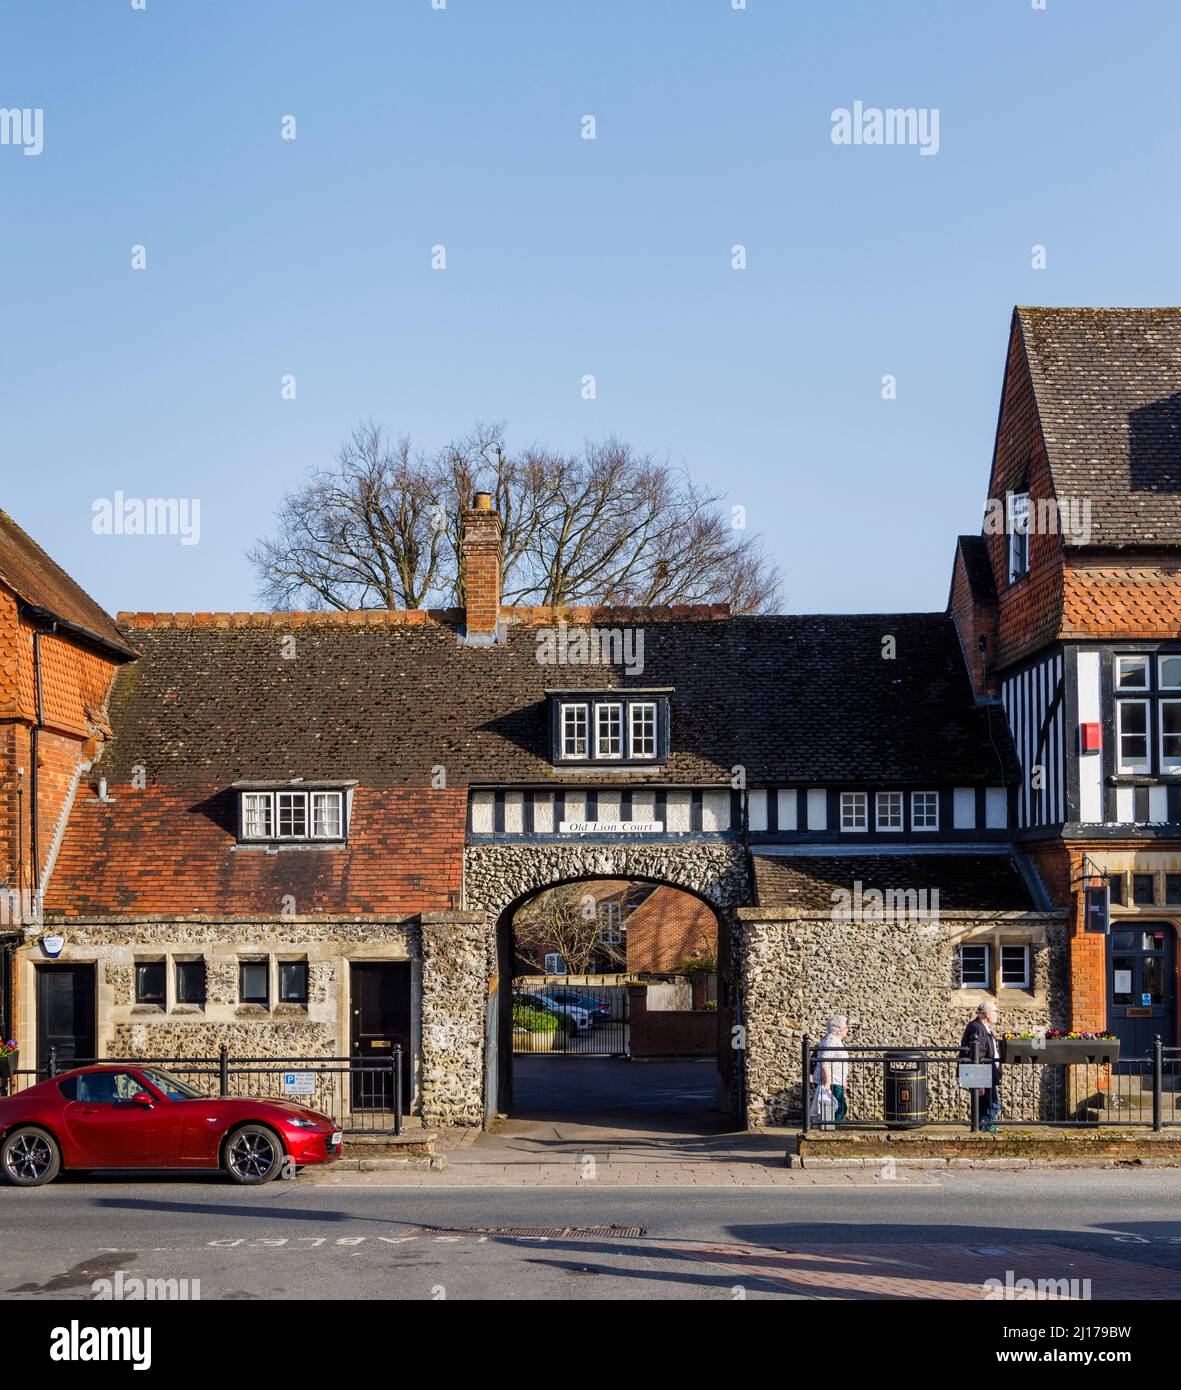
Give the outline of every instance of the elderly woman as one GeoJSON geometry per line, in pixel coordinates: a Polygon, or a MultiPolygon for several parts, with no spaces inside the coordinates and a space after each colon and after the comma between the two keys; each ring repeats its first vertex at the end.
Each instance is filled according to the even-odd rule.
{"type": "Polygon", "coordinates": [[[846,1117],[848,1109],[846,1089],[848,1068],[848,1053],[841,1043],[850,1030],[847,1015],[835,1014],[828,1017],[825,1035],[816,1051],[816,1060],[812,1079],[817,1088],[827,1088],[833,1096],[834,1105],[833,1124],[840,1124],[846,1117]]]}
{"type": "Polygon", "coordinates": [[[989,1088],[980,1090],[980,1123],[983,1130],[996,1131],[1001,1109],[1000,1099],[1001,1071],[1000,1050],[995,1030],[998,1014],[997,1004],[992,999],[979,1003],[974,1019],[969,1022],[962,1035],[960,1051],[961,1058],[991,1063],[993,1085],[989,1088]]]}

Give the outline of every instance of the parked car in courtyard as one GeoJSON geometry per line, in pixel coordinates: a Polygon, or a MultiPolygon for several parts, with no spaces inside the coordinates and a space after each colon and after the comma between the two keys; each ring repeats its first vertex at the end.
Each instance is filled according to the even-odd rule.
{"type": "Polygon", "coordinates": [[[576,1004],[558,1003],[552,996],[522,991],[514,991],[513,998],[514,1006],[522,1006],[535,1008],[566,1018],[580,1032],[588,1030],[591,1025],[591,1018],[587,1009],[576,1004]]]}
{"type": "Polygon", "coordinates": [[[592,1023],[610,1020],[612,1013],[610,1005],[592,996],[582,994],[572,991],[561,990],[548,993],[546,997],[558,1004],[584,1009],[587,1013],[592,1023]]]}
{"type": "Polygon", "coordinates": [[[10,1184],[28,1188],[50,1182],[64,1169],[221,1169],[235,1182],[255,1185],[273,1180],[288,1163],[296,1168],[330,1162],[341,1156],[342,1134],[332,1119],[302,1105],[281,1100],[208,1097],[159,1067],[106,1063],[68,1071],[0,1101],[0,1175],[10,1184]]]}

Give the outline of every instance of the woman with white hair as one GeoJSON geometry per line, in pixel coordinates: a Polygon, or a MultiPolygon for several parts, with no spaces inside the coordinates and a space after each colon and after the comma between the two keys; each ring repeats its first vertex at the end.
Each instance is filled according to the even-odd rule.
{"type": "Polygon", "coordinates": [[[823,1121],[831,1119],[831,1123],[839,1124],[846,1118],[848,1107],[846,1090],[849,1054],[841,1044],[849,1031],[848,1017],[843,1014],[833,1014],[828,1017],[825,1035],[817,1049],[812,1080],[817,1088],[813,1097],[812,1110],[815,1117],[823,1121]],[[826,1102],[826,1094],[831,1097],[831,1109],[826,1102]]]}
{"type": "Polygon", "coordinates": [[[993,1000],[985,1000],[978,1005],[975,1016],[965,1028],[961,1041],[960,1056],[964,1059],[991,1063],[993,1085],[989,1088],[980,1090],[980,1129],[991,1132],[996,1130],[1001,1108],[1000,1097],[1001,1071],[1000,1050],[995,1030],[998,1014],[997,1003],[993,1000]]]}

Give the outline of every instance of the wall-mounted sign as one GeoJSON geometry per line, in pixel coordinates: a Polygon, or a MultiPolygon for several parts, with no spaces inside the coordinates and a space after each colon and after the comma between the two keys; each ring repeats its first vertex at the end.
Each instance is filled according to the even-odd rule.
{"type": "Polygon", "coordinates": [[[310,1071],[301,1072],[284,1072],[282,1080],[283,1095],[313,1096],[315,1092],[315,1073],[310,1071]]]}
{"type": "Polygon", "coordinates": [[[41,937],[41,946],[46,955],[52,958],[60,956],[65,944],[65,938],[60,935],[41,937]]]}
{"type": "Polygon", "coordinates": [[[618,834],[647,834],[664,832],[664,823],[655,821],[598,821],[594,822],[574,820],[562,820],[559,827],[561,834],[588,834],[595,833],[618,834]]]}
{"type": "Polygon", "coordinates": [[[1148,993],[1143,993],[1141,997],[1141,1006],[1146,1007],[1151,1006],[1152,1002],[1152,996],[1148,993]]]}
{"type": "Polygon", "coordinates": [[[1087,886],[1084,891],[1085,927],[1086,931],[1107,933],[1109,929],[1109,887],[1106,883],[1087,886]]]}

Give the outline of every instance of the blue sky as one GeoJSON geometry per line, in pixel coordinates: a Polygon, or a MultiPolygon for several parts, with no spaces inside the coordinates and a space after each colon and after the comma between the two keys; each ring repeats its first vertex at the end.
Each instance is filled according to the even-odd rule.
{"type": "Polygon", "coordinates": [[[942,608],[955,534],[979,529],[1012,304],[1175,304],[1180,302],[1177,70],[1181,12],[1174,0],[963,0],[847,0],[822,5],[759,0],[553,0],[409,0],[145,0],[7,0],[0,18],[0,106],[44,109],[42,154],[0,145],[4,350],[0,384],[0,502],[108,609],[239,609],[257,606],[246,546],[270,529],[274,504],[369,416],[432,447],[481,420],[506,420],[512,440],[569,449],[611,433],[672,459],[743,507],[783,571],[787,612],[942,608]],[[116,493],[201,499],[201,542],[92,535],[92,502],[116,493]],[[837,147],[830,138],[832,110],[854,104],[939,108],[941,148],[837,147]],[[748,269],[730,269],[732,245],[747,247],[748,269]],[[430,269],[433,245],[447,246],[447,270],[430,269]],[[597,377],[598,399],[581,399],[583,375],[597,377]],[[131,270],[132,246],[146,247],[147,270],[131,270]],[[897,378],[897,400],[882,400],[883,375],[897,378]],[[585,114],[597,118],[597,140],[580,138],[585,114]],[[1033,245],[1046,246],[1047,269],[1031,269],[1033,245]],[[279,138],[287,114],[296,116],[296,140],[279,138]],[[280,398],[286,374],[296,377],[296,400],[280,398]]]}

